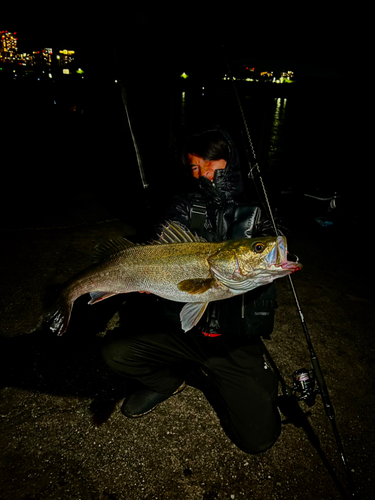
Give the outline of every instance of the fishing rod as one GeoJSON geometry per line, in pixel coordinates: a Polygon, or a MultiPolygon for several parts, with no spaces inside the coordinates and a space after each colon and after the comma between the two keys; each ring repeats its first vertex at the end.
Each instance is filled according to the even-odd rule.
{"type": "Polygon", "coordinates": [[[148,198],[146,193],[149,186],[147,181],[140,151],[133,128],[130,114],[129,109],[127,93],[125,85],[123,80],[124,80],[120,67],[118,55],[115,40],[112,36],[112,52],[113,62],[117,72],[121,75],[118,81],[121,91],[121,97],[122,101],[125,111],[126,118],[132,140],[139,172],[140,178],[145,195],[146,204],[148,209],[150,209],[148,198]]]}
{"type": "Polygon", "coordinates": [[[128,105],[127,96],[126,90],[124,85],[121,81],[121,95],[124,107],[131,136],[135,152],[140,176],[143,188],[147,189],[149,185],[146,180],[146,178],[142,160],[140,152],[133,129],[131,121],[130,116],[128,105]]]}
{"type": "MultiPolygon", "coordinates": [[[[337,445],[339,454],[345,470],[351,494],[351,498],[356,498],[355,493],[354,486],[345,455],[343,446],[336,422],[335,413],[329,394],[326,382],[317,356],[314,349],[312,342],[291,275],[288,275],[289,282],[309,351],[311,364],[317,381],[318,389],[314,391],[315,380],[306,369],[297,370],[293,375],[294,381],[294,386],[292,390],[284,384],[284,396],[299,395],[298,400],[304,400],[311,406],[315,401],[315,395],[320,393],[324,407],[325,412],[330,422],[337,445]]],[[[249,160],[250,167],[248,176],[255,182],[254,170],[255,170],[261,185],[269,216],[276,235],[279,234],[275,221],[260,167],[256,157],[255,149],[253,145],[248,127],[246,118],[232,72],[223,47],[223,54],[226,64],[246,133],[247,138],[255,164],[253,166],[249,160]]]]}

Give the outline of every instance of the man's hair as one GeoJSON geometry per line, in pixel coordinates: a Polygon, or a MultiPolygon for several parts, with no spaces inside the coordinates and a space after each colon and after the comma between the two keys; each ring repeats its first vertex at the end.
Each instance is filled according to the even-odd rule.
{"type": "Polygon", "coordinates": [[[188,154],[194,155],[202,158],[206,160],[216,161],[222,159],[228,162],[230,154],[228,144],[220,131],[216,130],[207,131],[197,135],[190,136],[186,141],[182,150],[182,161],[185,165],[189,165],[188,154]]]}

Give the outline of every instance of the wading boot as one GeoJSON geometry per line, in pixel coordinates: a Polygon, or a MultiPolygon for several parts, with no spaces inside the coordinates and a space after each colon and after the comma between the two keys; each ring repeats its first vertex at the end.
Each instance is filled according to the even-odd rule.
{"type": "Polygon", "coordinates": [[[167,395],[158,393],[146,388],[137,391],[131,395],[123,403],[121,407],[121,411],[127,418],[139,418],[149,413],[156,408],[159,404],[173,396],[183,391],[186,385],[184,381],[176,390],[173,394],[167,395]]]}

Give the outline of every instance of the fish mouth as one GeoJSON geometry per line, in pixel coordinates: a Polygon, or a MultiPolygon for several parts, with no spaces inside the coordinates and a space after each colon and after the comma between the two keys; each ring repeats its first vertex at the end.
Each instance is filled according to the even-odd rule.
{"type": "Polygon", "coordinates": [[[287,250],[287,245],[286,238],[282,236],[278,236],[276,244],[273,250],[270,252],[268,260],[269,267],[275,269],[280,268],[285,271],[289,274],[293,273],[301,269],[302,265],[298,261],[298,257],[292,254],[289,254],[287,250]]]}
{"type": "Polygon", "coordinates": [[[267,267],[270,272],[275,271],[276,271],[276,273],[287,275],[285,274],[291,274],[302,269],[302,264],[295,262],[286,260],[286,261],[276,264],[273,263],[267,267]]]}
{"type": "Polygon", "coordinates": [[[268,267],[280,267],[287,262],[287,247],[286,238],[282,236],[278,236],[276,242],[275,246],[271,250],[266,258],[266,260],[268,267]]]}
{"type": "Polygon", "coordinates": [[[301,269],[302,265],[299,263],[299,259],[297,255],[293,254],[291,254],[287,252],[287,260],[280,266],[284,269],[292,271],[290,272],[292,273],[297,271],[301,269]]]}
{"type": "Polygon", "coordinates": [[[280,267],[284,270],[287,270],[292,272],[292,273],[297,271],[301,269],[302,267],[302,265],[298,262],[291,261],[287,260],[287,261],[282,263],[280,267]]]}

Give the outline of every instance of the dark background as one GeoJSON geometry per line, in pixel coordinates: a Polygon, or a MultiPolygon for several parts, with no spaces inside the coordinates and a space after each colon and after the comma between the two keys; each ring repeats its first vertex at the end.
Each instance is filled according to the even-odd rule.
{"type": "Polygon", "coordinates": [[[222,86],[221,77],[228,71],[227,62],[235,75],[242,75],[246,66],[272,70],[293,69],[299,86],[283,91],[266,88],[239,89],[242,98],[251,97],[247,120],[256,152],[263,164],[264,174],[270,173],[265,157],[272,110],[268,110],[269,97],[277,97],[293,90],[292,101],[295,110],[294,129],[289,128],[289,156],[282,169],[304,188],[311,179],[302,172],[317,170],[317,178],[328,177],[329,189],[350,190],[355,210],[365,211],[366,142],[356,140],[362,123],[364,81],[361,68],[366,52],[366,31],[353,37],[353,30],[365,15],[343,7],[332,11],[315,4],[314,8],[268,7],[203,9],[188,7],[133,6],[117,4],[112,9],[50,6],[46,9],[30,7],[20,15],[14,10],[1,16],[2,29],[17,31],[19,50],[33,50],[45,47],[74,49],[76,53],[75,64],[85,69],[84,81],[11,82],[2,80],[2,164],[6,165],[3,180],[2,212],[12,216],[15,211],[12,207],[21,207],[25,212],[64,202],[78,190],[98,193],[117,212],[136,208],[142,220],[145,205],[160,206],[165,188],[171,191],[187,184],[176,156],[178,147],[186,131],[179,121],[179,109],[182,89],[196,105],[188,105],[187,128],[217,122],[227,126],[241,149],[243,126],[231,85],[222,86]],[[140,149],[149,189],[145,191],[141,184],[133,146],[125,118],[120,86],[113,83],[117,78],[126,90],[133,129],[140,149]],[[179,78],[183,71],[190,75],[186,83],[179,78]],[[205,99],[196,99],[205,87],[205,99]],[[68,112],[75,106],[79,113],[68,112]]]}

